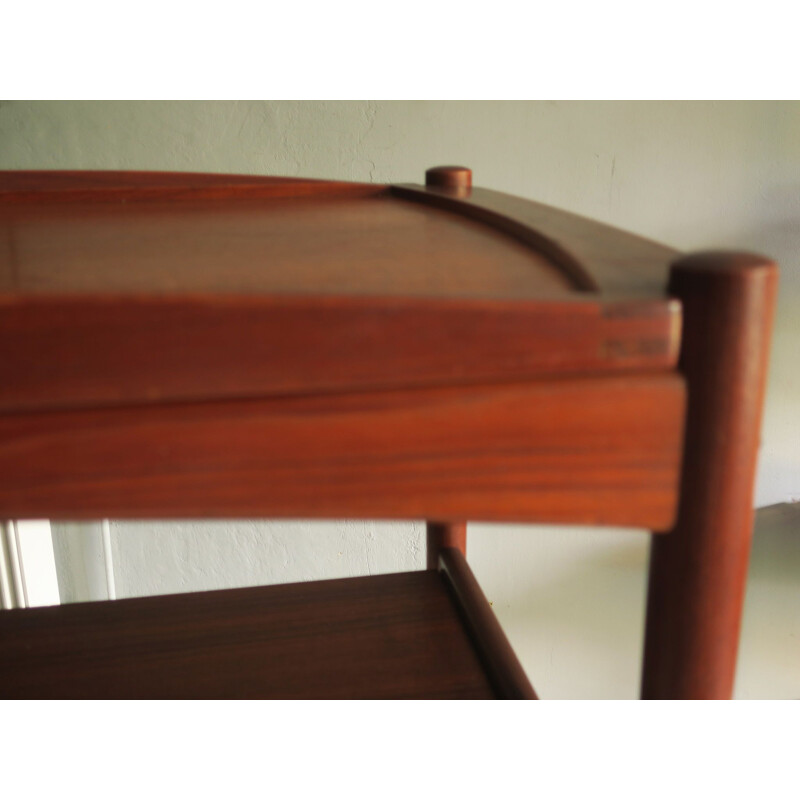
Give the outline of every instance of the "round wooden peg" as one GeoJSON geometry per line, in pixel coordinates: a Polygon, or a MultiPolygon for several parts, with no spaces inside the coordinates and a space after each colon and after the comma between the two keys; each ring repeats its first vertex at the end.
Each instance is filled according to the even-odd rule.
{"type": "Polygon", "coordinates": [[[428,187],[435,187],[451,189],[469,189],[472,185],[472,173],[470,169],[462,166],[439,166],[428,169],[425,174],[425,185],[428,187]]]}

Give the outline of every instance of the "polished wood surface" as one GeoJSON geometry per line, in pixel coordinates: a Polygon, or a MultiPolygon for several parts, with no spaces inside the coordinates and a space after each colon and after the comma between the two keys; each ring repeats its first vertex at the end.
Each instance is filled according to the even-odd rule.
{"type": "Polygon", "coordinates": [[[386,298],[220,297],[210,296],[187,299],[159,298],[44,297],[0,298],[0,355],[5,377],[0,383],[0,412],[248,398],[270,395],[321,393],[527,380],[582,374],[628,373],[671,367],[676,362],[679,337],[679,307],[655,302],[638,314],[629,314],[624,304],[608,310],[592,304],[462,301],[442,304],[430,299],[386,298]]]}
{"type": "MultiPolygon", "coordinates": [[[[551,376],[669,369],[676,364],[680,333],[680,307],[658,291],[647,297],[602,296],[587,290],[562,263],[526,240],[474,217],[474,200],[459,201],[458,213],[394,196],[388,188],[285,179],[112,173],[0,173],[0,230],[0,358],[4,366],[0,412],[255,397],[274,394],[345,391],[535,379],[551,376]]],[[[603,229],[607,250],[616,243],[627,261],[640,258],[626,234],[603,229]]],[[[641,269],[664,253],[644,248],[641,269]]],[[[595,269],[591,258],[580,269],[595,269]]]]}
{"type": "Polygon", "coordinates": [[[684,307],[685,335],[680,367],[688,382],[688,414],[678,517],[675,528],[667,535],[652,538],[642,693],[643,698],[726,699],[732,695],[753,520],[753,489],[777,279],[777,266],[763,257],[737,253],[704,253],[683,258],[674,265],[670,287],[684,307]]]}
{"type": "Polygon", "coordinates": [[[460,216],[482,222],[489,229],[500,230],[518,239],[562,269],[578,289],[606,297],[655,298],[666,295],[670,264],[679,254],[673,249],[595,221],[533,201],[482,188],[472,188],[468,191],[441,185],[400,184],[392,187],[394,196],[428,206],[447,210],[460,216]]]}
{"type": "Polygon", "coordinates": [[[434,571],[369,577],[8,611],[0,614],[0,698],[166,698],[298,698],[490,698],[496,696],[443,578],[434,571]]]}
{"type": "Polygon", "coordinates": [[[446,548],[456,548],[464,557],[466,554],[467,522],[445,522],[427,521],[426,526],[426,561],[427,569],[439,569],[439,557],[442,550],[446,548]]]}
{"type": "Polygon", "coordinates": [[[570,213],[473,186],[470,170],[442,166],[426,173],[426,184],[385,187],[277,178],[109,173],[0,173],[0,517],[355,517],[429,520],[429,551],[445,572],[254,590],[220,596],[142,600],[0,618],[22,645],[0,658],[23,697],[63,665],[84,697],[99,674],[113,693],[140,696],[230,696],[232,674],[241,696],[264,696],[262,656],[297,695],[301,680],[312,696],[345,696],[366,673],[387,681],[359,685],[366,696],[486,696],[482,663],[500,695],[533,694],[463,559],[466,520],[623,525],[669,531],[652,544],[643,697],[725,697],[731,694],[749,544],[753,481],[776,272],[766,259],[739,254],[704,254],[681,259],[671,249],[570,213]],[[312,600],[332,608],[333,626],[311,613],[312,600]],[[351,652],[322,674],[322,654],[351,652]],[[452,620],[460,614],[478,651],[452,620]],[[183,668],[193,675],[183,689],[176,676],[183,668]],[[284,630],[274,642],[262,630],[284,630]]]}
{"type": "Polygon", "coordinates": [[[479,585],[460,550],[456,548],[443,548],[439,556],[439,567],[452,588],[467,629],[470,633],[490,679],[499,698],[534,700],[538,698],[479,585]]]}
{"type": "Polygon", "coordinates": [[[662,375],[300,397],[291,396],[252,401],[6,415],[0,419],[0,518],[43,516],[57,518],[242,516],[505,520],[668,527],[674,519],[685,398],[683,382],[677,375],[662,375]]]}
{"type": "Polygon", "coordinates": [[[457,166],[440,166],[426,170],[425,177],[425,182],[426,186],[434,186],[457,190],[468,189],[472,187],[472,173],[469,168],[457,166]]]}
{"type": "Polygon", "coordinates": [[[572,283],[559,269],[520,242],[475,221],[397,200],[385,193],[366,197],[270,198],[235,201],[226,198],[132,203],[74,202],[31,205],[0,204],[0,219],[5,241],[0,262],[0,293],[32,295],[247,295],[287,294],[522,299],[570,294],[572,283]]]}

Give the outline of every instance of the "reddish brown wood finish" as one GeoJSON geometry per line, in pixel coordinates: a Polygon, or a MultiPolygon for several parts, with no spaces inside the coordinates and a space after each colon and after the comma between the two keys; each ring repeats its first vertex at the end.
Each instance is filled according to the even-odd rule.
{"type": "Polygon", "coordinates": [[[408,184],[392,186],[392,192],[397,197],[454,212],[460,216],[483,222],[489,229],[500,230],[517,238],[558,266],[569,276],[579,290],[615,297],[655,299],[663,296],[668,279],[669,265],[679,253],[672,249],[592,220],[531,201],[483,188],[472,188],[468,193],[458,192],[445,186],[423,186],[408,184]]]}
{"type": "MultiPolygon", "coordinates": [[[[669,264],[676,251],[588,219],[530,201],[484,189],[474,189],[462,198],[454,189],[469,187],[472,173],[461,167],[441,167],[428,170],[429,186],[401,185],[390,187],[299,179],[169,173],[79,172],[0,172],[0,206],[12,249],[16,246],[6,220],[36,221],[42,226],[35,233],[59,234],[55,226],[59,218],[91,235],[92,215],[101,229],[119,219],[132,220],[134,238],[145,236],[149,206],[155,212],[150,214],[169,226],[192,212],[207,214],[197,217],[196,233],[203,234],[203,224],[230,207],[234,219],[247,214],[248,206],[264,210],[259,201],[283,201],[266,216],[298,205],[287,200],[304,198],[323,203],[329,226],[338,231],[351,220],[337,209],[340,204],[363,213],[365,209],[396,216],[406,235],[416,235],[410,219],[448,226],[448,215],[430,214],[434,206],[459,214],[458,228],[468,234],[473,230],[471,219],[480,221],[483,241],[466,241],[457,254],[467,257],[474,248],[500,244],[512,253],[514,244],[494,232],[514,235],[527,245],[529,260],[537,266],[528,275],[533,281],[549,259],[580,289],[635,296],[643,291],[652,298],[663,296],[669,264]],[[427,214],[407,208],[407,203],[385,202],[387,193],[431,207],[427,214]],[[41,208],[36,212],[26,211],[26,200],[41,208]],[[134,208],[120,208],[133,201],[134,208]],[[102,209],[104,203],[119,207],[102,209]]],[[[506,273],[509,252],[495,263],[494,280],[506,273]]],[[[346,231],[334,242],[324,241],[323,247],[348,245],[346,231]]],[[[395,270],[400,277],[408,270],[434,266],[409,262],[404,270],[395,270]]],[[[359,247],[362,257],[375,254],[375,247],[359,247]]],[[[321,221],[309,215],[308,235],[321,221]]],[[[434,228],[428,242],[433,247],[441,234],[434,228]]],[[[316,235],[317,240],[332,238],[325,229],[316,235]]],[[[359,232],[368,235],[375,226],[373,221],[359,232]]],[[[495,288],[490,285],[481,287],[480,297],[495,288]]],[[[319,292],[319,284],[313,283],[306,288],[319,292]]],[[[121,276],[113,271],[104,273],[118,280],[121,276]]],[[[455,280],[448,288],[451,293],[459,284],[455,280]]],[[[93,290],[104,289],[101,278],[93,290]]],[[[137,266],[148,269],[144,258],[137,266]]],[[[301,202],[301,213],[310,214],[301,202]]],[[[278,228],[287,224],[281,217],[278,228]]],[[[164,289],[156,284],[147,289],[164,289]]]]}
{"type": "MultiPolygon", "coordinates": [[[[683,433],[685,379],[675,372],[683,304],[688,327],[680,358],[690,397],[680,514],[674,531],[653,542],[643,689],[644,697],[723,697],[731,694],[750,532],[750,502],[775,280],[775,267],[759,257],[711,254],[680,260],[666,279],[675,251],[575,215],[472,186],[469,170],[449,167],[429,170],[425,186],[382,187],[235,176],[0,172],[0,362],[0,517],[343,516],[596,523],[667,529],[674,521],[683,433]]],[[[33,619],[18,648],[0,653],[23,696],[65,666],[81,697],[99,675],[113,696],[233,696],[214,676],[234,675],[243,696],[264,696],[262,657],[288,680],[288,696],[300,696],[292,673],[314,697],[349,692],[360,678],[344,660],[320,678],[318,641],[387,678],[388,684],[362,684],[368,696],[458,696],[488,692],[443,608],[441,578],[431,573],[279,591],[251,590],[218,599],[127,601],[92,610],[44,609],[0,619],[0,631],[33,619]],[[309,627],[311,600],[329,603],[348,632],[339,642],[323,621],[309,627]],[[277,641],[258,638],[273,603],[290,621],[277,641]],[[431,678],[439,649],[458,654],[452,682],[431,678]],[[395,590],[418,592],[419,607],[394,597],[395,590]],[[410,646],[411,630],[422,633],[422,654],[410,646]],[[416,627],[424,609],[434,627],[416,627]],[[185,691],[176,676],[191,671],[185,691]],[[86,655],[107,655],[104,667],[86,655]]],[[[430,526],[432,542],[491,675],[504,694],[533,694],[461,556],[449,545],[463,546],[460,523],[430,526]]]]}
{"type": "Polygon", "coordinates": [[[0,203],[40,205],[47,202],[72,203],[86,202],[121,203],[161,200],[177,201],[222,199],[226,200],[315,196],[340,196],[363,197],[382,193],[385,189],[380,185],[280,177],[216,174],[131,171],[0,171],[0,203]]]}
{"type": "Polygon", "coordinates": [[[425,182],[426,186],[435,187],[440,187],[452,190],[469,190],[472,185],[472,171],[465,167],[455,166],[441,166],[428,169],[425,174],[425,182]]]}
{"type": "Polygon", "coordinates": [[[469,568],[462,552],[455,548],[446,548],[440,551],[440,569],[450,583],[467,627],[471,634],[499,699],[538,699],[477,581],[469,568]]]}
{"type": "Polygon", "coordinates": [[[252,401],[9,415],[0,418],[0,518],[196,517],[257,516],[564,521],[666,527],[672,523],[675,505],[684,403],[683,382],[675,375],[620,378],[268,399],[252,401]]]}
{"type": "Polygon", "coordinates": [[[447,548],[456,548],[462,555],[466,556],[466,544],[467,522],[435,522],[429,521],[426,525],[426,542],[427,566],[428,570],[439,569],[439,556],[442,549],[447,548]]]}
{"type": "Polygon", "coordinates": [[[351,297],[463,298],[504,300],[570,298],[573,285],[558,267],[516,240],[477,222],[377,193],[364,197],[329,196],[321,189],[317,196],[294,198],[277,197],[164,200],[137,203],[55,202],[29,206],[0,202],[0,223],[4,246],[0,253],[0,292],[39,296],[119,296],[191,298],[197,295],[351,297]]]}
{"type": "Polygon", "coordinates": [[[0,614],[0,698],[74,698],[79,699],[168,698],[493,698],[494,692],[442,576],[428,571],[370,577],[8,611],[0,614]]]}
{"type": "MultiPolygon", "coordinates": [[[[329,392],[535,379],[561,375],[670,369],[677,361],[680,316],[678,306],[658,294],[626,300],[577,291],[569,273],[525,242],[474,219],[474,200],[457,205],[458,214],[389,196],[387,188],[278,179],[114,173],[0,173],[0,226],[5,240],[0,252],[0,359],[4,365],[0,410],[11,411],[256,397],[273,394],[329,392]]],[[[631,244],[627,235],[611,231],[601,240],[608,260],[616,243],[616,258],[645,266],[664,253],[631,244]]],[[[581,241],[583,222],[573,222],[570,235],[581,241]]]]}
{"type": "Polygon", "coordinates": [[[608,309],[592,304],[466,301],[442,303],[428,299],[266,297],[124,298],[65,297],[0,299],[0,360],[5,378],[0,383],[0,412],[258,397],[263,395],[321,393],[523,380],[579,374],[625,373],[671,367],[677,358],[679,308],[655,302],[631,315],[623,304],[608,309]]]}
{"type": "Polygon", "coordinates": [[[689,402],[678,521],[669,535],[652,539],[642,697],[647,698],[715,699],[732,697],[736,659],[752,529],[752,496],[771,327],[777,281],[777,267],[763,257],[744,254],[708,253],[685,257],[673,266],[669,290],[683,302],[685,331],[680,366],[688,382],[689,402]]]}

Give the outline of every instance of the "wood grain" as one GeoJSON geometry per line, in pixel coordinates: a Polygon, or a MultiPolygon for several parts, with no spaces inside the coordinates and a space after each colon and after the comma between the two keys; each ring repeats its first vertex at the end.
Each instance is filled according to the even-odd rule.
{"type": "Polygon", "coordinates": [[[144,203],[55,203],[26,206],[0,204],[0,221],[5,247],[0,252],[0,292],[45,295],[189,295],[205,293],[243,295],[288,294],[386,296],[526,298],[570,294],[571,284],[555,266],[516,240],[473,221],[382,195],[363,197],[170,200],[144,203]]]}
{"type": "Polygon", "coordinates": [[[151,406],[136,408],[6,415],[0,419],[0,517],[100,518],[274,516],[543,521],[668,527],[674,518],[684,403],[684,385],[677,375],[649,376],[267,399],[262,401],[151,406]]]}
{"type": "Polygon", "coordinates": [[[656,303],[629,314],[624,304],[607,310],[595,304],[458,302],[442,303],[429,299],[211,297],[201,298],[47,298],[0,299],[0,355],[5,379],[0,384],[0,411],[71,408],[185,401],[248,398],[266,395],[367,390],[522,380],[561,375],[619,373],[668,368],[676,362],[679,337],[679,307],[656,303]]]}
{"type": "MultiPolygon", "coordinates": [[[[681,309],[657,291],[651,298],[602,298],[576,288],[569,275],[522,239],[463,215],[392,197],[385,187],[246,177],[107,173],[0,173],[0,213],[0,359],[4,367],[0,411],[242,398],[279,394],[381,389],[530,379],[558,375],[669,369],[677,362],[681,309]]],[[[626,249],[626,235],[611,231],[603,242],[626,249]]]]}
{"type": "Polygon", "coordinates": [[[712,252],[690,256],[675,263],[669,288],[684,303],[685,337],[680,366],[687,380],[689,399],[678,518],[675,528],[667,535],[653,538],[651,553],[642,697],[666,699],[725,699],[732,695],[752,529],[754,479],[778,270],[770,260],[749,254],[712,252]]]}
{"type": "Polygon", "coordinates": [[[0,615],[0,697],[69,699],[302,698],[490,698],[495,696],[442,577],[433,571],[391,575],[9,611],[0,615]]]}
{"type": "MultiPolygon", "coordinates": [[[[468,168],[430,169],[425,186],[382,187],[296,179],[142,173],[0,173],[0,517],[360,517],[440,520],[429,524],[429,556],[439,555],[461,612],[500,694],[533,694],[458,550],[466,545],[463,519],[621,525],[665,530],[674,524],[680,478],[680,508],[675,528],[652,545],[643,692],[644,697],[727,697],[731,694],[751,527],[751,499],[776,277],[775,265],[756,255],[710,253],[681,259],[669,248],[563,211],[473,186],[468,168]],[[688,425],[682,431],[688,382],[688,425]]],[[[85,697],[102,685],[109,696],[344,696],[362,689],[371,696],[485,696],[489,689],[440,577],[430,573],[252,591],[11,613],[0,617],[0,690],[40,696],[60,673],[85,697]],[[321,621],[311,601],[331,609],[333,625],[321,621]]]]}
{"type": "Polygon", "coordinates": [[[498,697],[502,699],[523,699],[534,700],[538,698],[479,585],[460,550],[456,548],[443,548],[440,553],[439,562],[442,573],[450,584],[462,615],[498,697]]]}

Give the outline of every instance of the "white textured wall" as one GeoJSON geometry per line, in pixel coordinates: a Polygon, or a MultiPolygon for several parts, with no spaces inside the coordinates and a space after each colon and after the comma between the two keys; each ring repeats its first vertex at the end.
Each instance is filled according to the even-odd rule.
{"type": "Polygon", "coordinates": [[[424,530],[422,524],[358,521],[276,521],[240,520],[216,522],[194,520],[175,523],[118,522],[112,524],[113,559],[118,597],[137,596],[239,586],[271,584],[415,570],[424,567],[424,530]]]}
{"type": "MultiPolygon", "coordinates": [[[[0,169],[131,169],[233,172],[383,182],[422,181],[424,168],[443,162],[471,166],[476,184],[557,205],[686,250],[713,246],[757,250],[776,258],[784,269],[757,491],[758,506],[800,498],[800,384],[795,363],[800,340],[794,313],[800,294],[800,103],[460,102],[103,102],[4,102],[0,104],[0,169]]],[[[547,696],[636,696],[647,539],[636,532],[536,529],[511,526],[470,526],[469,558],[536,686],[547,696]]],[[[187,523],[152,526],[120,522],[112,526],[117,589],[120,596],[422,568],[422,526],[363,523],[239,523],[187,523]]],[[[740,676],[740,694],[768,695],[767,689],[752,690],[758,669],[740,676]]],[[[770,691],[792,691],[789,677],[770,691]]]]}

